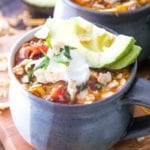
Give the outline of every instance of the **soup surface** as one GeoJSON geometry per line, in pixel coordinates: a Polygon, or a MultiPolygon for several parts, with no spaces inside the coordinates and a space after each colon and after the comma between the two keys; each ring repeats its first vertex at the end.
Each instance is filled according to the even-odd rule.
{"type": "Polygon", "coordinates": [[[15,55],[13,70],[14,74],[23,86],[25,90],[47,101],[51,101],[56,103],[69,104],[89,104],[94,102],[103,100],[119,91],[126,83],[130,75],[130,65],[134,63],[141,51],[141,47],[135,45],[135,40],[133,37],[124,35],[116,35],[102,28],[100,28],[84,19],[79,17],[75,17],[67,20],[61,20],[53,18],[54,19],[49,18],[43,26],[37,30],[32,39],[23,44],[18,50],[15,55]]]}
{"type": "Polygon", "coordinates": [[[84,7],[99,11],[103,11],[118,12],[124,12],[132,10],[134,10],[143,6],[146,5],[150,4],[150,0],[72,0],[76,3],[84,7]]]}
{"type": "MultiPolygon", "coordinates": [[[[88,80],[83,83],[79,83],[76,87],[75,81],[71,80],[67,82],[62,79],[52,79],[56,82],[51,81],[47,78],[52,78],[52,76],[49,72],[45,78],[50,82],[43,81],[46,79],[41,79],[43,75],[41,69],[47,69],[49,61],[49,56],[51,49],[48,49],[48,45],[44,42],[46,41],[39,39],[35,38],[24,44],[21,48],[20,48],[16,54],[13,71],[17,78],[26,90],[33,94],[46,100],[60,103],[75,104],[89,104],[94,102],[98,100],[102,100],[112,95],[120,90],[126,83],[129,77],[130,72],[130,68],[126,68],[119,70],[115,71],[106,69],[98,69],[86,68],[90,70],[87,76],[88,80]],[[40,59],[44,59],[36,64],[35,62],[40,59]]],[[[56,66],[54,67],[60,67],[55,69],[61,69],[61,67],[66,67],[67,63],[63,62],[61,66],[56,66]]],[[[54,76],[58,76],[59,72],[62,76],[64,74],[58,71],[54,76]]],[[[69,56],[73,50],[70,49],[68,55],[69,56]]],[[[76,74],[80,79],[81,74],[76,74]]],[[[82,69],[82,65],[78,67],[82,69]]],[[[84,67],[83,69],[83,75],[84,73],[84,67]]]]}

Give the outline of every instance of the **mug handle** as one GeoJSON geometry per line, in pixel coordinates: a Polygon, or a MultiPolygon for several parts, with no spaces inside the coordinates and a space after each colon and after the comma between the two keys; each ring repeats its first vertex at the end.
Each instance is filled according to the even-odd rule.
{"type": "Polygon", "coordinates": [[[149,26],[150,24],[150,15],[148,15],[147,18],[146,22],[149,26]]]}
{"type": "MultiPolygon", "coordinates": [[[[150,81],[141,78],[137,78],[134,83],[133,85],[126,95],[123,99],[121,103],[124,105],[136,105],[143,106],[149,108],[150,108],[150,81]]],[[[150,134],[150,115],[147,116],[139,117],[134,118],[132,123],[129,128],[128,127],[127,133],[123,139],[130,139],[145,136],[150,134]]]]}

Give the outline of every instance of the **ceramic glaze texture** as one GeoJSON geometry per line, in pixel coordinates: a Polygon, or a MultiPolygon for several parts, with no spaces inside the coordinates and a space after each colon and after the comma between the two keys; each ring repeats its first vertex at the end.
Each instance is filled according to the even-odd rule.
{"type": "Polygon", "coordinates": [[[128,35],[133,36],[134,36],[137,41],[137,44],[141,46],[143,49],[143,50],[139,58],[139,60],[142,60],[148,58],[150,55],[150,50],[149,52],[150,44],[150,5],[144,7],[138,10],[131,12],[121,13],[117,15],[113,13],[99,12],[94,11],[86,9],[75,4],[69,0],[59,0],[56,6],[54,13],[54,17],[57,18],[61,18],[66,19],[75,16],[80,16],[92,22],[97,24],[101,24],[113,29],[119,33],[128,35]]]}
{"type": "MultiPolygon", "coordinates": [[[[13,119],[17,128],[21,134],[28,142],[36,147],[36,149],[43,150],[53,149],[54,150],[92,150],[90,149],[99,150],[106,150],[113,144],[119,140],[123,137],[131,119],[131,115],[128,107],[126,106],[118,107],[115,100],[109,103],[104,105],[97,104],[91,107],[89,106],[82,108],[66,108],[60,109],[46,102],[42,102],[32,98],[28,95],[24,95],[24,93],[18,91],[18,89],[11,85],[10,91],[11,90],[10,94],[11,110],[13,119]]],[[[119,100],[119,98],[116,99],[119,100]]]]}
{"type": "MultiPolygon", "coordinates": [[[[9,94],[10,104],[10,108],[14,123],[19,132],[24,139],[38,150],[92,150],[106,150],[126,135],[128,131],[127,129],[133,121],[132,114],[130,110],[131,105],[125,105],[131,102],[123,98],[124,95],[129,89],[133,83],[135,78],[137,67],[137,62],[132,67],[130,77],[127,83],[119,92],[108,98],[103,101],[99,101],[92,104],[78,105],[71,105],[59,104],[44,100],[33,95],[25,91],[15,77],[12,70],[15,54],[21,45],[32,38],[34,34],[38,29],[38,28],[31,31],[25,35],[16,43],[12,49],[10,58],[9,63],[9,73],[11,80],[11,85],[9,94]],[[126,103],[124,106],[124,102],[126,103]]],[[[142,103],[141,101],[141,96],[138,104],[150,106],[148,102],[150,86],[150,84],[142,81],[139,85],[145,86],[140,88],[141,94],[144,98],[142,103]],[[144,92],[146,87],[147,93],[144,92]]],[[[135,92],[130,94],[128,98],[129,100],[136,95],[135,100],[132,101],[132,104],[138,100],[138,94],[135,90],[135,92]]],[[[134,131],[135,134],[129,135],[133,137],[138,137],[138,132],[134,131]]],[[[143,125],[143,120],[141,122],[143,125]]]]}

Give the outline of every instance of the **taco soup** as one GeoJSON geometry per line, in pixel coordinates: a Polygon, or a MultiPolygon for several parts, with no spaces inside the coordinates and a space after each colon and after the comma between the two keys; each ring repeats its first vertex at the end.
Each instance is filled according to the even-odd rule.
{"type": "Polygon", "coordinates": [[[98,11],[102,11],[117,12],[124,12],[134,10],[144,6],[150,4],[150,0],[74,0],[72,1],[84,7],[98,11]]]}
{"type": "Polygon", "coordinates": [[[81,18],[76,18],[65,21],[61,20],[49,19],[45,25],[39,29],[33,38],[22,45],[18,50],[15,56],[13,71],[15,75],[26,91],[47,101],[51,101],[56,103],[69,104],[90,104],[96,101],[101,101],[121,90],[128,80],[130,73],[130,64],[134,63],[134,62],[141,50],[141,48],[133,44],[135,43],[135,38],[122,35],[115,35],[88,22],[81,18]],[[61,24],[60,28],[56,27],[61,24]]]}

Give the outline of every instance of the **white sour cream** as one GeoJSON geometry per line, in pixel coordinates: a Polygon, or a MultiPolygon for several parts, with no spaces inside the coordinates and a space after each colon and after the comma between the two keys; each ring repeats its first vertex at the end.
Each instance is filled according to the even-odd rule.
{"type": "MultiPolygon", "coordinates": [[[[63,65],[65,64],[58,63],[52,60],[49,64],[47,68],[45,69],[39,69],[34,72],[34,74],[38,82],[43,83],[50,83],[48,82],[54,83],[61,80],[64,81],[69,82],[71,80],[75,82],[77,86],[85,82],[89,79],[90,73],[89,66],[85,59],[81,57],[75,50],[71,50],[70,52],[71,54],[71,58],[72,58],[69,63],[69,66],[63,65]]],[[[38,62],[35,63],[39,64],[38,62]]],[[[39,61],[41,61],[40,59],[39,61]]],[[[51,61],[51,58],[50,59],[51,61]]],[[[36,67],[36,64],[35,65],[36,67]]]]}

